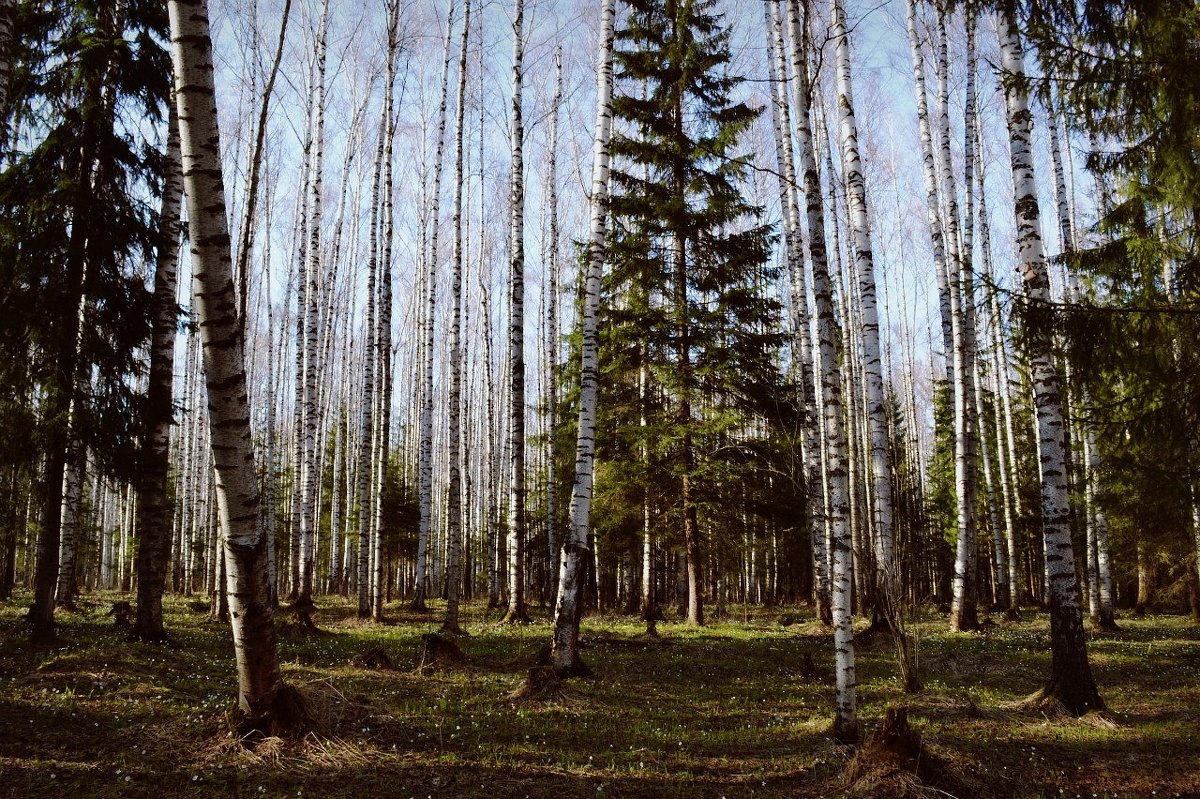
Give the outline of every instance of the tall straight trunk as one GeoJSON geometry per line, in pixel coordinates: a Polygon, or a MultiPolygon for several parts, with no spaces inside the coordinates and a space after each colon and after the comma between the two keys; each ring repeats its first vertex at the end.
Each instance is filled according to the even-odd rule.
{"type": "Polygon", "coordinates": [[[511,464],[509,499],[508,561],[509,585],[509,602],[504,621],[508,623],[525,623],[529,621],[525,605],[524,551],[526,530],[525,442],[524,273],[524,211],[525,197],[523,155],[522,89],[524,41],[524,0],[515,0],[515,15],[513,25],[513,51],[511,133],[511,173],[510,182],[511,220],[509,308],[509,346],[510,388],[509,401],[511,464]]]}
{"type": "Polygon", "coordinates": [[[558,584],[558,551],[561,545],[558,533],[558,522],[556,466],[557,462],[558,344],[559,329],[558,312],[559,229],[558,214],[558,182],[557,163],[559,110],[562,100],[562,49],[560,44],[555,53],[555,92],[551,110],[548,177],[549,233],[548,281],[547,356],[547,419],[548,459],[546,501],[549,581],[550,596],[557,596],[558,584]]]}
{"type": "Polygon", "coordinates": [[[328,570],[326,589],[327,593],[336,593],[340,591],[341,578],[340,569],[341,561],[342,489],[345,476],[349,471],[346,455],[347,448],[343,439],[344,415],[345,407],[339,396],[337,413],[334,419],[333,440],[332,444],[333,456],[331,480],[332,484],[332,495],[330,503],[330,534],[329,551],[327,560],[328,570]]]}
{"type": "Polygon", "coordinates": [[[449,480],[446,522],[447,538],[447,608],[442,630],[460,634],[459,607],[461,580],[463,491],[461,444],[462,440],[462,374],[463,368],[462,326],[463,220],[464,146],[463,142],[467,61],[471,9],[470,0],[464,0],[464,18],[460,49],[455,137],[455,160],[453,209],[452,304],[450,355],[450,382],[448,420],[448,441],[449,480]]]}
{"type": "Polygon", "coordinates": [[[420,612],[426,610],[425,602],[433,502],[433,428],[434,344],[440,208],[440,192],[449,91],[448,87],[452,34],[456,5],[452,0],[447,15],[441,78],[441,96],[436,137],[433,181],[430,203],[432,218],[429,253],[426,259],[424,314],[422,321],[423,350],[421,407],[419,417],[418,479],[419,485],[418,547],[416,566],[416,588],[410,609],[420,612]]]}
{"type": "Polygon", "coordinates": [[[382,165],[382,207],[381,242],[379,246],[379,306],[377,311],[375,340],[378,405],[375,414],[375,449],[373,469],[370,594],[371,616],[376,622],[382,621],[386,588],[382,536],[383,498],[390,453],[391,414],[393,385],[392,340],[392,250],[394,217],[393,200],[393,145],[395,133],[394,88],[398,47],[399,0],[392,0],[389,6],[389,18],[385,93],[383,114],[384,142],[382,165]]]}
{"type": "Polygon", "coordinates": [[[850,215],[849,224],[857,275],[861,319],[863,387],[869,433],[876,565],[885,593],[891,590],[889,586],[897,577],[893,564],[892,504],[885,395],[881,365],[880,337],[873,258],[867,213],[865,180],[858,147],[858,132],[853,99],[849,39],[846,28],[845,13],[841,0],[834,0],[832,8],[833,20],[831,35],[836,42],[837,87],[843,167],[850,215]]]}
{"type": "MultiPolygon", "coordinates": [[[[803,246],[794,153],[792,148],[791,119],[787,93],[788,76],[781,16],[777,3],[765,2],[767,34],[772,56],[768,62],[776,87],[773,119],[776,132],[777,157],[780,167],[781,211],[786,214],[786,243],[795,345],[794,359],[798,362],[802,401],[805,415],[802,442],[806,499],[808,507],[813,570],[813,589],[818,618],[825,624],[831,623],[825,544],[824,511],[825,499],[822,490],[820,424],[817,403],[803,254],[803,246]]],[[[807,113],[807,109],[798,109],[796,113],[807,113]]]]}
{"type": "Polygon", "coordinates": [[[152,315],[153,319],[147,394],[147,427],[144,460],[140,477],[137,528],[139,543],[137,557],[137,615],[132,634],[142,640],[161,641],[166,638],[162,615],[162,605],[171,529],[167,493],[170,430],[174,419],[173,392],[174,351],[178,328],[177,275],[183,183],[176,105],[171,103],[167,155],[159,223],[152,315]]]}
{"type": "MultiPolygon", "coordinates": [[[[280,399],[277,394],[278,374],[283,365],[275,349],[271,303],[267,303],[268,341],[268,352],[272,357],[267,376],[268,395],[267,402],[265,471],[264,480],[264,515],[265,523],[264,534],[267,540],[268,580],[268,594],[273,608],[278,606],[277,531],[277,502],[278,466],[276,443],[279,437],[277,405],[280,399]]],[[[269,237],[264,250],[264,262],[269,263],[269,237]]],[[[268,292],[270,291],[269,272],[265,276],[268,292]]],[[[265,210],[269,216],[270,206],[269,201],[265,210]]]]}
{"type": "Polygon", "coordinates": [[[1022,278],[1024,299],[1032,317],[1027,327],[1026,337],[1037,415],[1042,483],[1042,520],[1049,580],[1048,590],[1051,619],[1052,669],[1044,694],[1058,698],[1075,715],[1103,706],[1088,661],[1070,528],[1066,478],[1066,451],[1059,379],[1054,365],[1051,330],[1046,329],[1044,309],[1051,300],[1049,279],[1040,232],[1040,218],[1030,146],[1031,122],[1022,47],[1017,27],[1015,4],[1010,0],[1003,5],[1000,26],[1000,43],[1008,119],[1017,237],[1018,265],[1022,278]]]}
{"type": "MultiPolygon", "coordinates": [[[[961,265],[965,301],[963,310],[971,316],[967,331],[972,339],[969,351],[973,381],[974,405],[973,431],[979,446],[979,456],[983,466],[992,540],[994,571],[993,604],[999,609],[1012,609],[1010,577],[1011,519],[1002,531],[997,503],[997,491],[984,423],[983,385],[981,381],[973,277],[976,188],[975,173],[982,172],[982,148],[977,146],[977,127],[978,121],[976,87],[977,58],[976,41],[977,20],[975,8],[965,8],[967,85],[964,115],[964,186],[965,206],[961,265]]],[[[985,271],[990,268],[990,259],[983,193],[984,185],[981,179],[978,183],[981,241],[984,248],[983,258],[985,271]]],[[[1003,445],[997,435],[997,448],[1002,451],[1003,445]]],[[[999,482],[1005,481],[1002,468],[999,482]]]]}
{"type": "Polygon", "coordinates": [[[303,348],[303,396],[304,408],[299,470],[301,498],[300,502],[299,595],[301,602],[311,602],[314,581],[317,515],[318,469],[317,435],[319,410],[317,382],[319,368],[320,312],[322,250],[321,245],[324,137],[325,85],[329,0],[324,0],[318,32],[312,127],[313,144],[311,168],[308,231],[309,239],[304,274],[307,285],[303,312],[305,316],[303,348]]]}
{"type": "Polygon", "coordinates": [[[279,721],[277,706],[284,693],[277,659],[274,615],[267,586],[266,539],[260,527],[258,483],[254,464],[241,325],[237,315],[223,183],[207,0],[169,0],[169,13],[185,192],[188,202],[195,307],[202,337],[213,455],[218,476],[216,487],[220,528],[227,573],[227,588],[238,675],[239,706],[248,727],[270,733],[279,721]]]}
{"type": "MultiPolygon", "coordinates": [[[[983,281],[986,287],[985,293],[991,328],[992,362],[995,435],[998,459],[998,468],[1004,517],[1008,572],[1007,616],[1015,619],[1019,614],[1020,587],[1016,524],[1020,513],[1019,485],[1017,481],[1017,470],[1014,432],[1012,427],[1007,354],[999,297],[992,276],[990,229],[985,188],[985,159],[980,158],[976,172],[979,234],[983,281]]],[[[979,115],[975,114],[971,130],[978,149],[982,154],[982,131],[979,115]]]]}
{"type": "Polygon", "coordinates": [[[557,674],[572,674],[579,662],[578,642],[584,572],[586,568],[595,458],[595,441],[599,361],[598,319],[603,265],[605,257],[607,210],[609,195],[609,149],[612,121],[613,55],[615,0],[602,0],[597,65],[597,106],[594,139],[588,251],[581,311],[581,365],[575,477],[569,512],[571,524],[563,548],[556,606],[551,661],[557,674]]]}
{"type": "MultiPolygon", "coordinates": [[[[945,219],[952,319],[955,439],[955,470],[957,533],[950,625],[955,630],[973,630],[979,627],[977,615],[978,586],[977,553],[977,427],[974,370],[975,348],[974,292],[971,267],[970,236],[973,226],[967,227],[967,236],[960,238],[958,196],[951,155],[951,128],[949,118],[949,79],[948,48],[944,5],[938,5],[936,45],[940,143],[940,168],[943,200],[946,207],[945,219]]],[[[966,181],[970,180],[973,168],[973,139],[967,130],[964,163],[966,181]]],[[[968,114],[974,102],[973,72],[968,68],[968,114]]],[[[969,32],[968,47],[974,49],[972,28],[969,32]]]]}
{"type": "Polygon", "coordinates": [[[386,150],[385,143],[388,127],[387,119],[381,115],[372,183],[367,282],[366,289],[366,314],[363,327],[363,379],[359,412],[357,482],[358,520],[356,578],[357,614],[361,619],[370,616],[370,559],[372,539],[373,482],[371,478],[375,461],[373,454],[373,432],[375,428],[377,329],[376,318],[379,312],[377,280],[379,240],[379,210],[381,202],[382,167],[386,150]]]}
{"type": "MultiPolygon", "coordinates": [[[[677,341],[677,365],[680,375],[680,385],[675,419],[683,431],[680,446],[681,463],[680,498],[683,515],[683,537],[686,560],[686,623],[692,626],[703,626],[702,580],[697,509],[693,494],[692,480],[696,465],[692,433],[692,391],[688,286],[687,253],[686,240],[682,232],[673,233],[672,260],[674,271],[674,312],[677,341]]],[[[684,182],[678,174],[675,178],[675,190],[682,195],[684,182]]],[[[677,124],[682,124],[682,108],[677,106],[675,116],[677,124]]]]}
{"type": "MultiPolygon", "coordinates": [[[[652,524],[652,494],[649,486],[643,486],[642,507],[642,580],[640,606],[641,615],[647,626],[647,633],[652,636],[657,636],[656,624],[659,616],[655,588],[654,546],[652,524]]],[[[650,449],[645,429],[649,423],[647,415],[650,386],[650,371],[645,346],[641,351],[642,360],[639,370],[639,423],[642,438],[641,455],[642,462],[649,474],[650,449]]]]}
{"type": "Polygon", "coordinates": [[[812,105],[807,65],[807,39],[801,15],[800,0],[788,0],[789,20],[791,24],[795,83],[795,107],[808,232],[808,248],[814,306],[814,342],[819,354],[822,412],[825,443],[825,473],[828,484],[828,525],[832,531],[831,613],[834,633],[836,694],[833,733],[837,740],[849,743],[859,741],[861,730],[857,715],[855,658],[851,620],[851,566],[848,475],[845,466],[847,444],[841,394],[841,368],[838,356],[838,333],[825,239],[825,214],[810,117],[812,105]]]}

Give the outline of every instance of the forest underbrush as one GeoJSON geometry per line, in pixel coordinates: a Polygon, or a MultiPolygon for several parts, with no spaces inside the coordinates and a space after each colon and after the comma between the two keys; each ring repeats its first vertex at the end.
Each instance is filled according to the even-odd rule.
{"type": "Polygon", "coordinates": [[[439,653],[439,668],[429,668],[429,642],[441,623],[439,601],[428,615],[409,614],[401,603],[385,608],[392,624],[363,624],[345,600],[322,596],[313,620],[329,634],[280,640],[285,679],[302,693],[309,718],[305,731],[244,746],[231,726],[235,679],[229,627],[212,621],[194,598],[166,597],[168,645],[132,643],[108,613],[118,594],[84,594],[76,612],[59,611],[59,642],[52,647],[31,647],[23,619],[30,597],[21,594],[0,609],[0,797],[456,797],[713,797],[936,796],[984,797],[1200,796],[1200,630],[1188,616],[1121,617],[1119,631],[1089,637],[1089,655],[1108,711],[1076,718],[1021,704],[1049,674],[1048,617],[1025,607],[1020,622],[1001,621],[973,634],[952,633],[936,609],[911,622],[924,691],[908,696],[901,691],[892,648],[872,645],[857,652],[859,707],[867,743],[858,753],[835,746],[829,737],[833,669],[830,639],[806,607],[741,608],[699,630],[668,619],[658,625],[661,639],[648,639],[637,617],[593,616],[584,618],[582,659],[594,675],[514,702],[550,638],[549,610],[535,608],[530,626],[500,626],[501,612],[465,603],[459,659],[439,653]],[[888,709],[901,730],[890,738],[881,731],[888,709]],[[870,759],[872,741],[888,756],[870,759]]]}

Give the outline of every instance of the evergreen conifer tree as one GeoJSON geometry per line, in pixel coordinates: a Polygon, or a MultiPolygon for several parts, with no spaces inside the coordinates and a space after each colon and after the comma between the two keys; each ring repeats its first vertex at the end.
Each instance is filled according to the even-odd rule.
{"type": "Polygon", "coordinates": [[[620,297],[612,303],[632,337],[621,344],[610,337],[608,352],[628,352],[640,340],[638,369],[645,364],[656,386],[645,395],[665,397],[664,406],[650,425],[657,452],[675,495],[671,516],[681,525],[687,562],[687,621],[702,625],[701,510],[719,505],[716,489],[731,461],[707,453],[752,435],[756,429],[749,416],[780,382],[773,356],[779,344],[778,304],[763,291],[777,271],[766,264],[774,237],[758,208],[747,202],[742,183],[749,161],[736,147],[760,111],[736,99],[743,79],[731,74],[730,32],[712,0],[629,0],[625,24],[617,31],[613,193],[613,234],[609,291],[620,297]]]}

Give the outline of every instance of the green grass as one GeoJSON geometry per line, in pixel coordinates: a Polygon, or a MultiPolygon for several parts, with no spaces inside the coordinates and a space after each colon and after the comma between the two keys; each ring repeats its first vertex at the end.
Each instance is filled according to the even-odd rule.
{"type": "MultiPolygon", "coordinates": [[[[169,647],[129,642],[104,614],[112,596],[86,596],[83,613],[60,613],[60,645],[31,648],[21,618],[28,596],[0,606],[0,796],[141,797],[259,796],[406,797],[790,797],[842,795],[848,753],[833,746],[826,735],[833,698],[831,640],[803,609],[737,609],[729,620],[700,629],[660,623],[661,640],[641,639],[642,625],[620,618],[586,618],[584,660],[597,672],[593,679],[571,681],[565,701],[510,703],[504,697],[522,683],[531,658],[550,638],[545,613],[529,627],[501,627],[478,606],[466,607],[464,649],[477,665],[420,676],[413,671],[424,633],[436,630],[438,611],[422,618],[389,607],[393,625],[360,624],[341,601],[323,598],[317,620],[331,635],[281,640],[284,676],[308,695],[318,725],[305,740],[267,743],[248,753],[229,734],[234,693],[233,656],[228,629],[189,609],[184,599],[167,598],[169,647]],[[393,671],[361,668],[355,658],[372,646],[383,646],[399,667],[393,671]],[[799,625],[778,626],[785,613],[802,617],[799,625]],[[810,653],[816,674],[804,668],[810,653]]],[[[941,616],[924,617],[916,627],[925,692],[907,698],[900,692],[892,650],[885,638],[858,651],[860,711],[870,729],[888,705],[905,702],[929,749],[997,796],[1200,796],[1200,630],[1183,616],[1121,620],[1121,632],[1089,640],[1093,666],[1110,710],[1103,718],[1065,719],[1005,708],[1038,688],[1049,667],[1047,619],[1026,610],[1026,621],[975,635],[949,633],[941,616]]]]}

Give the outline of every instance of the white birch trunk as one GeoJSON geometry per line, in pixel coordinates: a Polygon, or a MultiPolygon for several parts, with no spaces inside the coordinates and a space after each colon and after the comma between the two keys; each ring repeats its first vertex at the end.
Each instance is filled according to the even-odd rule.
{"type": "Polygon", "coordinates": [[[1017,29],[1016,10],[1011,2],[1004,4],[1000,25],[1000,43],[1008,119],[1017,237],[1018,263],[1032,324],[1027,324],[1027,343],[1037,415],[1042,484],[1041,497],[1051,619],[1052,671],[1044,692],[1061,700],[1070,712],[1077,714],[1103,707],[1088,662],[1070,530],[1066,478],[1066,457],[1061,397],[1058,377],[1053,360],[1051,331],[1045,329],[1044,309],[1051,300],[1049,279],[1040,231],[1040,218],[1030,145],[1031,114],[1029,108],[1022,47],[1017,29]]]}
{"type": "Polygon", "coordinates": [[[372,183],[367,282],[366,287],[366,314],[363,327],[363,380],[359,412],[357,480],[358,514],[358,535],[356,573],[357,614],[361,619],[370,616],[370,559],[372,536],[373,481],[371,477],[375,461],[373,450],[377,382],[376,341],[378,331],[376,321],[379,310],[377,282],[378,260],[378,223],[387,120],[381,115],[372,183]]]}
{"type": "Polygon", "coordinates": [[[426,263],[423,327],[422,399],[419,419],[420,441],[418,451],[419,507],[418,530],[418,548],[416,566],[416,589],[411,605],[412,610],[422,612],[426,609],[425,600],[433,505],[433,434],[434,342],[440,209],[440,191],[449,91],[448,87],[452,34],[456,4],[451,0],[447,15],[441,78],[441,92],[436,139],[433,183],[429,202],[432,219],[429,250],[426,263]]]}
{"type": "Polygon", "coordinates": [[[614,0],[603,0],[601,7],[599,47],[597,61],[597,107],[594,139],[587,268],[584,279],[581,327],[581,373],[575,477],[569,513],[571,523],[563,549],[556,607],[551,660],[554,671],[562,677],[575,672],[579,664],[578,642],[584,571],[586,567],[593,486],[599,358],[598,320],[602,272],[606,250],[606,228],[609,193],[609,149],[612,123],[614,0]]]}
{"type": "Polygon", "coordinates": [[[254,464],[241,329],[232,275],[231,244],[226,217],[207,5],[206,0],[168,0],[185,192],[188,202],[195,307],[202,336],[213,452],[218,477],[216,487],[220,527],[227,572],[227,588],[238,675],[239,706],[251,728],[270,733],[282,685],[277,659],[275,631],[267,581],[266,544],[260,525],[258,485],[254,464]]]}
{"type": "MultiPolygon", "coordinates": [[[[801,230],[797,180],[791,134],[792,127],[787,88],[788,78],[782,23],[778,3],[766,2],[764,6],[771,57],[768,62],[769,72],[776,86],[773,118],[776,135],[777,157],[780,167],[781,212],[785,214],[787,256],[795,345],[795,359],[798,363],[802,402],[805,415],[802,452],[812,551],[814,594],[818,618],[825,624],[831,623],[828,572],[826,568],[824,484],[821,475],[822,466],[820,416],[817,405],[806,283],[804,275],[803,238],[801,230]]],[[[797,114],[807,114],[807,108],[797,108],[797,114]]]]}
{"type": "Polygon", "coordinates": [[[855,657],[851,621],[851,562],[848,477],[846,469],[846,436],[841,394],[841,369],[838,357],[838,334],[825,239],[825,220],[821,184],[816,160],[810,116],[811,107],[806,48],[807,40],[800,14],[800,0],[789,0],[788,8],[793,37],[796,118],[809,238],[808,245],[814,303],[814,341],[819,352],[826,460],[825,473],[828,484],[828,524],[832,531],[831,613],[834,632],[836,696],[835,703],[834,737],[840,741],[855,742],[862,736],[857,714],[855,657]]]}
{"type": "Polygon", "coordinates": [[[379,305],[376,317],[375,363],[378,380],[374,443],[375,449],[373,469],[371,562],[370,579],[371,617],[377,622],[382,621],[385,589],[384,553],[382,543],[383,494],[390,452],[391,414],[393,384],[392,303],[393,181],[393,144],[395,132],[394,97],[400,2],[393,0],[389,7],[389,17],[385,96],[383,113],[384,141],[382,164],[383,184],[382,223],[379,264],[379,305]]]}
{"type": "Polygon", "coordinates": [[[462,337],[463,281],[463,219],[464,146],[463,142],[467,61],[471,8],[470,0],[464,0],[464,17],[460,51],[457,96],[453,211],[452,298],[448,443],[449,478],[446,522],[447,538],[447,608],[442,630],[454,634],[460,633],[459,610],[461,576],[463,486],[461,445],[462,439],[462,387],[463,353],[462,337]]]}
{"type": "Polygon", "coordinates": [[[513,33],[512,103],[510,128],[511,160],[510,192],[511,214],[509,309],[509,365],[510,369],[509,408],[511,474],[510,478],[508,548],[509,596],[508,609],[504,620],[508,623],[525,623],[529,621],[525,605],[524,551],[526,527],[525,446],[524,271],[524,219],[525,189],[524,185],[522,99],[524,37],[524,0],[516,0],[513,33]]]}
{"type": "Polygon", "coordinates": [[[317,495],[319,482],[317,440],[319,403],[317,384],[319,364],[321,274],[322,260],[321,240],[323,185],[325,86],[329,0],[324,0],[319,25],[316,60],[316,75],[313,97],[313,148],[311,168],[308,232],[309,236],[305,277],[307,287],[305,292],[303,358],[303,396],[304,406],[300,468],[301,494],[299,536],[300,579],[299,596],[301,602],[311,603],[314,579],[317,517],[317,495]]]}
{"type": "MultiPolygon", "coordinates": [[[[979,627],[977,615],[978,583],[977,558],[977,427],[974,372],[975,341],[974,298],[970,250],[961,245],[959,224],[958,195],[951,154],[951,128],[949,119],[948,52],[944,7],[939,6],[937,22],[937,71],[942,195],[946,207],[945,226],[948,246],[952,321],[955,425],[955,468],[957,535],[950,624],[955,630],[973,630],[979,627]]],[[[969,145],[964,149],[964,164],[969,181],[973,165],[973,146],[969,145]]],[[[968,69],[968,114],[974,101],[972,72],[968,69]]]]}
{"type": "Polygon", "coordinates": [[[867,211],[864,175],[858,147],[858,130],[854,110],[849,43],[842,0],[834,0],[832,8],[833,20],[830,34],[836,43],[837,63],[837,88],[843,165],[850,216],[850,231],[858,280],[859,301],[861,305],[862,367],[864,378],[864,397],[869,430],[873,507],[877,568],[884,581],[889,582],[896,578],[893,560],[892,525],[892,506],[885,396],[881,364],[880,336],[873,259],[867,211]]]}
{"type": "Polygon", "coordinates": [[[549,583],[551,597],[558,595],[558,557],[561,544],[558,533],[558,523],[556,467],[557,462],[558,344],[559,331],[558,306],[559,237],[557,152],[558,148],[559,108],[562,101],[562,49],[560,44],[555,53],[555,91],[551,112],[549,140],[548,194],[549,215],[548,300],[547,337],[547,401],[548,475],[546,495],[549,583]]]}

